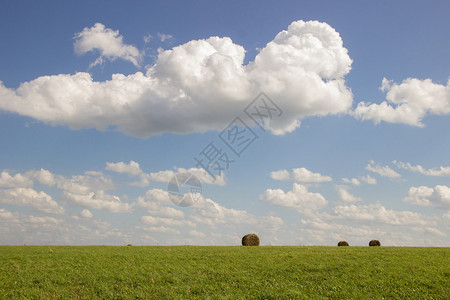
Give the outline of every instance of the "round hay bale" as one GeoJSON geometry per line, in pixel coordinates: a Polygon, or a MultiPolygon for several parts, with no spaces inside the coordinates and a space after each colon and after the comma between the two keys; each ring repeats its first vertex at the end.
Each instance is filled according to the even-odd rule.
{"type": "Polygon", "coordinates": [[[338,246],[349,246],[348,242],[346,241],[339,241],[338,244],[338,246]]]}
{"type": "Polygon", "coordinates": [[[379,240],[372,240],[369,242],[369,246],[381,246],[381,244],[379,240]]]}
{"type": "Polygon", "coordinates": [[[253,234],[248,234],[243,237],[242,240],[242,245],[245,246],[259,246],[260,242],[259,237],[255,234],[251,233],[253,234]]]}

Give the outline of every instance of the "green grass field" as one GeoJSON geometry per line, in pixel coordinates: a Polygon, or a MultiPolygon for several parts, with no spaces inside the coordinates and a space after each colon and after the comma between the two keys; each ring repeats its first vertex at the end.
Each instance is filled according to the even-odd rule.
{"type": "Polygon", "coordinates": [[[450,299],[450,248],[354,247],[207,247],[191,246],[149,247],[114,247],[106,246],[86,247],[46,246],[9,247],[0,247],[0,299],[20,298],[24,299],[51,298],[71,299],[104,298],[125,299],[158,298],[169,299],[265,299],[342,298],[367,299],[397,298],[406,299],[450,299]]]}

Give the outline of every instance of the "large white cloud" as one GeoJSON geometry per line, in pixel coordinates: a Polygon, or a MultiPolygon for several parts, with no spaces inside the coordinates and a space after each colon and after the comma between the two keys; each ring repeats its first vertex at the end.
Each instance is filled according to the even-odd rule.
{"type": "Polygon", "coordinates": [[[75,35],[74,51],[78,54],[84,54],[88,52],[98,51],[101,55],[90,65],[91,67],[103,63],[105,58],[111,60],[119,58],[129,61],[139,68],[139,62],[143,56],[136,47],[129,45],[123,44],[123,38],[119,33],[119,32],[105,27],[102,23],[96,23],[95,25],[89,28],[85,28],[80,32],[75,35]]]}
{"type": "Polygon", "coordinates": [[[421,206],[433,206],[445,209],[450,209],[450,187],[442,185],[437,185],[433,188],[427,187],[426,186],[412,187],[410,188],[407,196],[403,200],[406,202],[421,206]]]}
{"type": "MultiPolygon", "coordinates": [[[[249,102],[263,90],[285,111],[281,117],[268,120],[265,124],[273,133],[280,134],[294,130],[304,116],[345,113],[352,105],[352,92],[345,86],[344,77],[350,70],[352,62],[339,34],[326,23],[295,21],[263,48],[253,61],[243,66],[245,49],[228,38],[213,37],[202,40],[194,40],[169,50],[161,50],[154,65],[149,68],[146,74],[139,72],[130,75],[114,74],[111,80],[100,82],[94,81],[88,73],[62,74],[51,76],[43,76],[22,84],[14,90],[0,84],[0,109],[37,119],[49,124],[66,125],[73,129],[94,128],[101,130],[112,128],[132,136],[145,137],[166,132],[180,133],[203,132],[209,130],[221,130],[240,113],[250,125],[254,124],[241,113],[249,102]]],[[[101,57],[124,58],[136,64],[138,52],[123,43],[118,33],[97,23],[93,28],[85,28],[77,37],[75,48],[81,53],[96,49],[100,51],[101,57]]]]}
{"type": "Polygon", "coordinates": [[[360,101],[352,114],[357,118],[364,120],[372,120],[376,123],[383,121],[391,123],[400,123],[420,127],[424,127],[422,121],[425,116],[430,115],[445,115],[450,114],[450,80],[444,85],[434,83],[429,79],[421,80],[413,78],[406,79],[400,84],[393,83],[384,78],[382,82],[381,90],[387,91],[386,98],[388,100],[378,104],[368,104],[360,101]]]}

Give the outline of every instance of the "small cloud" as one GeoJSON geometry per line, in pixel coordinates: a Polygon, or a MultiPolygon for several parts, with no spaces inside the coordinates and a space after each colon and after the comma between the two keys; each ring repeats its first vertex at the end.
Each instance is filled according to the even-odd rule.
{"type": "Polygon", "coordinates": [[[143,39],[145,44],[149,43],[150,41],[153,37],[151,34],[149,34],[143,37],[143,39]]]}
{"type": "Polygon", "coordinates": [[[346,183],[352,184],[356,186],[359,186],[361,184],[359,180],[356,178],[350,178],[352,179],[346,178],[342,178],[342,181],[346,183]]]}
{"type": "Polygon", "coordinates": [[[330,176],[326,176],[319,173],[314,173],[305,168],[296,168],[291,170],[293,171],[290,173],[286,170],[275,171],[270,173],[271,178],[275,180],[291,180],[294,182],[316,183],[323,182],[328,182],[333,180],[330,176]]]}
{"type": "Polygon", "coordinates": [[[173,36],[169,34],[159,33],[158,32],[158,36],[161,42],[170,41],[174,40],[173,39],[173,36]]]}
{"type": "Polygon", "coordinates": [[[378,164],[375,164],[375,163],[372,159],[366,167],[367,170],[378,174],[381,176],[391,178],[389,179],[399,178],[402,176],[388,166],[382,166],[378,164]]]}
{"type": "Polygon", "coordinates": [[[347,203],[352,203],[361,201],[363,200],[359,197],[357,197],[348,192],[348,187],[342,186],[337,186],[337,188],[339,196],[339,200],[340,200],[347,203]]]}
{"type": "Polygon", "coordinates": [[[397,123],[420,127],[426,126],[422,122],[423,118],[429,115],[446,115],[450,114],[450,80],[444,85],[436,84],[430,79],[421,80],[413,78],[405,79],[401,84],[397,84],[384,78],[380,89],[384,92],[387,92],[386,97],[387,100],[379,104],[375,104],[360,102],[351,114],[358,119],[363,120],[373,120],[376,124],[382,121],[390,123],[397,123]]]}
{"type": "Polygon", "coordinates": [[[431,169],[426,169],[424,168],[420,165],[415,165],[415,166],[408,163],[393,161],[393,162],[398,168],[420,173],[424,175],[431,176],[445,176],[450,177],[450,167],[446,167],[440,166],[439,168],[431,169]]]}
{"type": "Polygon", "coordinates": [[[74,46],[75,53],[80,54],[84,54],[90,52],[97,51],[101,54],[94,62],[90,64],[90,68],[99,64],[103,64],[105,59],[112,61],[118,58],[126,60],[132,63],[137,67],[141,67],[139,63],[142,57],[142,55],[136,47],[129,45],[123,43],[123,38],[119,33],[119,31],[115,31],[109,28],[106,28],[102,23],[96,23],[93,27],[85,28],[74,36],[75,41],[74,46]]]}
{"type": "Polygon", "coordinates": [[[80,212],[80,216],[84,218],[92,218],[93,216],[93,215],[89,210],[85,209],[80,212]]]}
{"type": "Polygon", "coordinates": [[[360,177],[360,179],[368,184],[374,185],[377,184],[377,180],[369,175],[364,176],[360,177]]]}

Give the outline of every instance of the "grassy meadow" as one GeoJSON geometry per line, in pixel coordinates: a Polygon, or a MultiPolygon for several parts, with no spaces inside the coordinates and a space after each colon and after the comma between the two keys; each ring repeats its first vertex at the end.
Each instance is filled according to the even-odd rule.
{"type": "Polygon", "coordinates": [[[74,247],[66,246],[0,246],[0,299],[87,299],[91,298],[124,299],[300,299],[308,298],[355,299],[380,299],[384,298],[405,299],[450,299],[450,248],[362,247],[226,247],[170,246],[149,247],[127,246],[120,247],[104,246],[74,247]]]}

